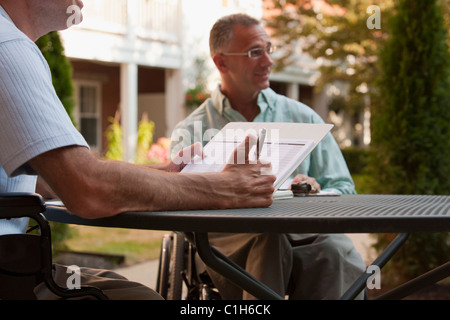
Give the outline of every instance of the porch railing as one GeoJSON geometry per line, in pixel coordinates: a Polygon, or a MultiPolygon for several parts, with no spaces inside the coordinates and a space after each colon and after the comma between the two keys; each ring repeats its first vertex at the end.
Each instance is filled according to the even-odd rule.
{"type": "Polygon", "coordinates": [[[84,0],[83,17],[83,21],[79,28],[89,29],[93,31],[123,35],[124,36],[135,35],[139,38],[146,40],[154,40],[173,43],[178,43],[179,39],[181,20],[181,0],[84,0]]]}

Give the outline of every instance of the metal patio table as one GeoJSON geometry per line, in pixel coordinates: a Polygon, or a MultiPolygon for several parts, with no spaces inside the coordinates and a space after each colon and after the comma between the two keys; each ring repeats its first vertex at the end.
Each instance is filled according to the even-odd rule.
{"type": "MultiPolygon", "coordinates": [[[[208,232],[257,233],[400,233],[397,237],[373,263],[381,268],[404,243],[411,232],[450,232],[450,196],[424,195],[384,195],[362,194],[359,195],[323,196],[303,196],[290,199],[276,200],[269,208],[149,212],[126,212],[113,217],[89,220],[67,213],[64,207],[48,205],[45,214],[48,220],[72,224],[95,226],[139,229],[180,231],[193,235],[192,240],[195,244],[199,254],[204,263],[225,276],[251,294],[262,299],[285,299],[255,279],[208,244],[208,232]]],[[[436,282],[450,275],[450,263],[446,264],[386,294],[383,298],[395,299],[400,298],[427,284],[436,282]]],[[[370,274],[363,274],[341,299],[353,299],[363,290],[370,274]]]]}

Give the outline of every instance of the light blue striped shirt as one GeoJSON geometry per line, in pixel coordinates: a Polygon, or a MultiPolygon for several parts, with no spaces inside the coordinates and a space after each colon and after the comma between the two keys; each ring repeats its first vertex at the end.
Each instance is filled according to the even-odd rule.
{"type": "MultiPolygon", "coordinates": [[[[35,174],[27,163],[31,159],[47,151],[69,145],[79,145],[88,147],[84,139],[73,125],[54,89],[49,67],[37,46],[23,33],[16,27],[0,5],[0,192],[35,192],[36,180],[35,174]]],[[[27,225],[27,219],[16,219],[6,221],[2,219],[0,223],[0,234],[24,232],[27,225]]]]}
{"type": "MultiPolygon", "coordinates": [[[[223,95],[219,86],[212,93],[211,97],[185,119],[176,126],[172,134],[172,154],[187,146],[199,141],[204,145],[211,138],[203,136],[214,129],[220,130],[229,122],[246,122],[245,117],[231,107],[229,100],[223,95]]],[[[322,190],[332,191],[344,194],[352,194],[356,193],[353,181],[342,153],[337,143],[330,132],[302,163],[293,175],[301,173],[315,178],[321,186],[322,190]]],[[[302,103],[275,93],[271,88],[260,91],[257,102],[261,112],[255,117],[254,122],[285,122],[308,123],[324,123],[321,117],[312,109],[302,103]]]]}

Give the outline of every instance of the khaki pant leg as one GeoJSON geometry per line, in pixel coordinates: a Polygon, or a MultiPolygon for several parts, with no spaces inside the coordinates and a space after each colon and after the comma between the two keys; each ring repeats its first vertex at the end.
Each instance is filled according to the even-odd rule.
{"type": "MultiPolygon", "coordinates": [[[[92,286],[99,288],[112,300],[162,300],[161,296],[153,290],[139,283],[127,280],[126,278],[112,271],[88,268],[80,268],[80,275],[81,285],[92,286]]],[[[70,271],[67,274],[67,267],[57,264],[53,264],[53,277],[56,283],[63,288],[67,288],[67,279],[74,273],[70,271]]],[[[40,300],[50,300],[61,299],[54,294],[42,283],[35,288],[35,293],[39,301],[40,300]]],[[[89,296],[85,299],[92,299],[94,298],[89,296]]]]}
{"type": "MultiPolygon", "coordinates": [[[[269,287],[277,293],[284,297],[288,285],[292,268],[292,250],[286,236],[282,234],[240,234],[218,233],[209,233],[210,243],[222,253],[246,270],[246,271],[269,287]]],[[[208,273],[223,299],[243,300],[251,300],[256,298],[235,285],[224,277],[207,267],[208,273]]]]}
{"type": "MultiPolygon", "coordinates": [[[[293,249],[293,266],[291,286],[289,295],[291,299],[339,299],[361,274],[365,272],[366,266],[359,253],[356,251],[350,238],[343,234],[288,234],[289,241],[291,242],[293,249]]],[[[358,297],[358,299],[364,298],[362,292],[358,297]]]]}

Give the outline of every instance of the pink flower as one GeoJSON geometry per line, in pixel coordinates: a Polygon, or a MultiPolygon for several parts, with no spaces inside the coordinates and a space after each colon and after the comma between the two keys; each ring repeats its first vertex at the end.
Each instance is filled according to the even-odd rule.
{"type": "Polygon", "coordinates": [[[150,163],[167,163],[169,160],[170,138],[162,137],[158,139],[156,143],[152,144],[147,154],[147,158],[149,159],[150,163]]]}

